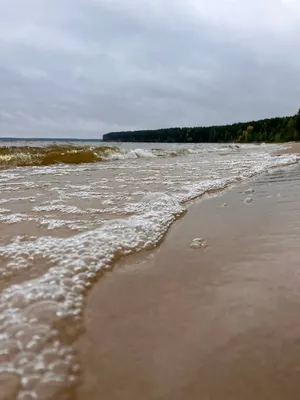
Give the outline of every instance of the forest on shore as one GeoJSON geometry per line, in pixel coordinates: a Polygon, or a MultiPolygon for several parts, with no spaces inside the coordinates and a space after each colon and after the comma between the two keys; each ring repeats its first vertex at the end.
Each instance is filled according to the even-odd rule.
{"type": "Polygon", "coordinates": [[[289,117],[280,117],[242,123],[236,123],[228,125],[204,127],[179,127],[162,129],[150,130],[124,131],[107,133],[103,137],[103,141],[120,142],[175,142],[179,143],[188,142],[194,143],[205,142],[239,142],[243,143],[252,142],[274,142],[276,143],[300,140],[300,109],[296,115],[289,117]]]}

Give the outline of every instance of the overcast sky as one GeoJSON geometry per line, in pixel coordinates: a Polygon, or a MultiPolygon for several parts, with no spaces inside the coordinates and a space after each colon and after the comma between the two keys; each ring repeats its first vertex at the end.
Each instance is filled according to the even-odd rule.
{"type": "Polygon", "coordinates": [[[274,116],[293,115],[300,106],[300,0],[0,0],[0,136],[39,137],[84,137],[96,138],[109,131],[177,126],[193,126],[228,123],[274,116]]]}

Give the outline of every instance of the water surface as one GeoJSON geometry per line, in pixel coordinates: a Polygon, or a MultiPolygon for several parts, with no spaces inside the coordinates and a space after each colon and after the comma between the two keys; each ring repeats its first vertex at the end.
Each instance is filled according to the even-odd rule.
{"type": "Polygon", "coordinates": [[[25,149],[23,143],[13,149],[5,143],[2,147],[2,168],[0,172],[0,270],[1,274],[0,317],[0,376],[6,400],[15,398],[18,392],[18,399],[35,399],[62,398],[66,387],[72,387],[77,380],[79,373],[79,367],[72,349],[72,344],[82,330],[82,319],[86,292],[105,270],[122,256],[153,248],[161,242],[172,223],[185,213],[189,201],[208,192],[220,191],[276,167],[296,163],[297,157],[293,155],[273,156],[276,145],[229,145],[125,144],[118,147],[113,144],[105,144],[109,147],[87,144],[68,144],[64,147],[55,148],[54,161],[45,165],[39,161],[45,156],[45,146],[31,142],[25,149]],[[93,154],[93,162],[72,162],[84,153],[93,154]]]}

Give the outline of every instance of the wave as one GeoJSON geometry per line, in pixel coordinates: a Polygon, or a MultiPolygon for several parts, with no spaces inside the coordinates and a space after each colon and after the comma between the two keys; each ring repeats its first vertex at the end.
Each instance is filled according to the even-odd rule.
{"type": "Polygon", "coordinates": [[[40,147],[22,146],[0,147],[0,165],[5,166],[46,166],[60,163],[67,164],[73,164],[92,163],[104,161],[108,157],[110,153],[120,151],[117,147],[102,146],[96,147],[65,145],[50,145],[45,147],[40,147]]]}
{"type": "Polygon", "coordinates": [[[237,151],[240,147],[237,145],[229,145],[220,147],[208,148],[203,147],[187,148],[180,148],[172,150],[164,149],[144,149],[140,148],[130,149],[122,149],[116,146],[99,146],[95,147],[89,146],[65,145],[59,145],[53,144],[45,147],[20,146],[4,146],[0,147],[0,166],[6,167],[9,166],[45,166],[57,164],[73,164],[96,163],[106,161],[111,161],[142,158],[171,157],[183,156],[193,154],[198,154],[204,152],[212,152],[237,151]]]}

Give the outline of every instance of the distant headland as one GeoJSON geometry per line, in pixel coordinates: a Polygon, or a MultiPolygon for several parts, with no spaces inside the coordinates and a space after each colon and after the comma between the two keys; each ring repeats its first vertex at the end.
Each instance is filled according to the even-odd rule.
{"type": "Polygon", "coordinates": [[[178,127],[162,129],[150,130],[124,131],[107,133],[103,137],[103,141],[116,142],[175,142],[180,143],[189,142],[193,143],[206,142],[265,142],[276,143],[300,140],[300,109],[296,115],[288,117],[279,117],[233,124],[220,126],[200,127],[178,127]]]}

